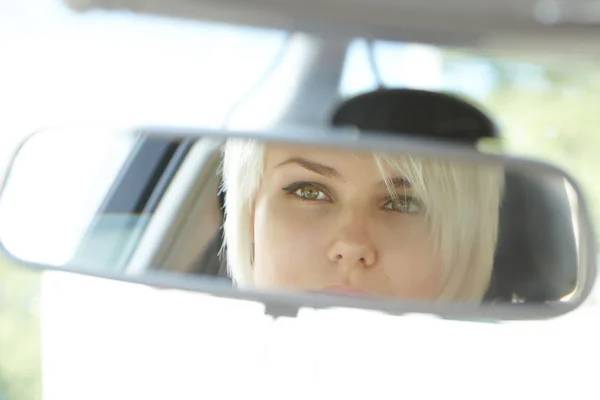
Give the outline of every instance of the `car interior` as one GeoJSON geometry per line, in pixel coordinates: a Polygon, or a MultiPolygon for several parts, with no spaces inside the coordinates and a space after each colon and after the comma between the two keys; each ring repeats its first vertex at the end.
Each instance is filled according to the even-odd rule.
{"type": "MultiPolygon", "coordinates": [[[[501,212],[501,226],[492,280],[485,301],[534,302],[538,303],[558,301],[574,292],[577,284],[579,256],[572,229],[557,229],[549,224],[570,226],[572,215],[565,213],[569,199],[565,184],[551,180],[534,179],[526,174],[507,171],[505,197],[501,212]],[[522,225],[522,221],[533,219],[538,223],[522,225]]],[[[478,139],[499,136],[496,126],[486,114],[464,100],[445,94],[413,89],[382,89],[353,97],[341,103],[331,116],[331,127],[354,126],[363,130],[379,131],[400,135],[410,132],[415,135],[477,146],[478,139]]],[[[155,265],[168,265],[170,270],[220,277],[228,280],[226,256],[222,248],[222,230],[224,195],[220,190],[220,153],[214,152],[195,181],[186,216],[176,233],[170,249],[164,254],[171,254],[155,265]]]]}
{"type": "MultiPolygon", "coordinates": [[[[121,187],[135,203],[143,196],[143,207],[94,208],[88,213],[96,218],[83,234],[82,249],[68,266],[21,268],[1,264],[0,309],[0,399],[150,398],[241,397],[254,390],[262,399],[282,396],[326,398],[341,394],[393,398],[404,392],[446,396],[454,385],[462,398],[547,394],[575,397],[594,391],[594,370],[570,366],[598,356],[597,303],[556,319],[551,316],[586,296],[579,292],[596,270],[589,265],[594,236],[578,201],[597,207],[598,196],[586,201],[566,181],[524,170],[507,170],[493,274],[484,302],[495,307],[451,303],[443,313],[426,305],[407,303],[353,310],[353,300],[321,300],[318,295],[287,296],[227,290],[231,286],[223,237],[225,193],[221,187],[222,137],[176,138],[147,136],[153,151],[134,153],[121,167],[132,171],[129,161],[152,157],[156,165],[135,167],[150,176],[142,183],[137,173],[121,187]],[[177,153],[184,144],[189,146],[181,158],[167,157],[169,165],[164,168],[160,151],[177,153]],[[197,277],[215,278],[220,285],[197,277]],[[90,268],[77,268],[91,260],[90,268]]],[[[600,0],[368,0],[51,0],[60,5],[55,19],[46,18],[51,1],[42,1],[37,8],[12,0],[3,30],[9,50],[24,57],[9,57],[6,101],[8,130],[38,122],[123,120],[168,121],[175,134],[181,129],[173,124],[200,121],[191,130],[229,131],[252,129],[269,117],[278,133],[288,125],[320,129],[350,127],[364,135],[368,130],[398,138],[406,135],[486,151],[485,144],[507,144],[547,151],[536,143],[546,130],[521,141],[513,139],[529,129],[502,129],[511,114],[549,114],[544,102],[512,101],[510,88],[493,102],[458,88],[465,81],[478,81],[477,69],[454,74],[442,85],[396,84],[382,85],[366,55],[358,66],[374,81],[349,94],[340,88],[352,42],[440,47],[440,65],[456,55],[482,59],[493,54],[527,62],[547,59],[565,65],[570,73],[579,59],[599,61],[600,0]],[[290,35],[288,50],[257,56],[265,68],[241,84],[235,83],[246,63],[224,63],[201,44],[214,23],[227,40],[211,44],[218,54],[235,54],[229,29],[240,27],[290,35]],[[284,87],[279,114],[242,92],[248,85],[263,91],[271,83],[284,87]],[[223,113],[205,112],[196,100],[222,104],[223,113]],[[190,41],[168,38],[180,25],[190,41]],[[296,84],[292,91],[272,77],[276,74],[296,84]],[[152,36],[144,28],[163,23],[165,29],[152,36]],[[208,80],[227,102],[202,87],[208,80]],[[270,64],[274,58],[288,62],[290,68],[270,64]],[[141,15],[140,30],[127,20],[141,15]],[[138,69],[129,60],[134,56],[145,62],[138,69]],[[205,73],[195,66],[216,64],[205,73]],[[69,79],[44,79],[61,73],[69,79]],[[65,29],[74,11],[73,29],[65,29]],[[444,86],[451,94],[430,88],[444,86]]],[[[398,66],[395,57],[392,63],[381,62],[381,77],[398,66]]],[[[557,109],[570,101],[571,91],[556,99],[557,109]]],[[[586,151],[582,169],[573,168],[574,177],[590,165],[586,151]]],[[[428,71],[427,62],[417,61],[411,67],[428,71]]],[[[559,128],[577,133],[577,128],[567,122],[559,128]]],[[[564,151],[568,161],[583,153],[564,151]]],[[[144,126],[135,126],[125,134],[143,132],[144,126]]],[[[97,190],[98,196],[112,199],[112,194],[97,190]]],[[[579,147],[589,149],[582,134],[579,147]]],[[[36,200],[48,204],[47,195],[36,200]]],[[[27,215],[34,207],[21,207],[27,215]]]]}
{"type": "MultiPolygon", "coordinates": [[[[496,51],[510,50],[511,54],[531,54],[531,49],[559,49],[564,54],[582,54],[586,48],[591,52],[598,50],[597,32],[567,15],[557,15],[554,21],[544,20],[545,11],[537,0],[493,2],[424,0],[404,1],[400,7],[384,1],[370,2],[368,14],[359,3],[346,2],[342,8],[333,0],[303,3],[275,0],[259,1],[218,0],[173,1],[151,0],[143,1],[67,0],[72,9],[82,11],[96,8],[133,10],[140,13],[205,21],[232,23],[271,29],[303,31],[330,35],[371,37],[386,40],[460,46],[496,51]]],[[[571,229],[572,217],[565,206],[570,200],[566,183],[542,180],[508,171],[503,205],[501,211],[501,223],[492,281],[486,297],[486,301],[533,302],[553,302],[569,297],[576,290],[584,249],[580,249],[571,229]],[[523,224],[525,217],[536,224],[523,224]]],[[[156,212],[177,213],[169,228],[159,219],[151,222],[132,263],[134,271],[165,266],[170,270],[227,278],[227,262],[222,247],[223,198],[227,193],[220,193],[219,158],[218,151],[211,155],[199,171],[194,148],[156,212]]],[[[396,136],[408,133],[476,147],[481,139],[502,137],[491,117],[468,102],[443,93],[387,88],[360,95],[340,102],[330,114],[329,126],[354,126],[362,130],[385,131],[396,136]]],[[[331,61],[325,70],[334,75],[331,61]]],[[[324,109],[317,100],[312,108],[324,109]]]]}

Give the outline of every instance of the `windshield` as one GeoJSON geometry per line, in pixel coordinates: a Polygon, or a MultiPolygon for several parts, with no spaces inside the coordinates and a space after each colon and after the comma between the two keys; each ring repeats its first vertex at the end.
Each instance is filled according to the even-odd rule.
{"type": "MultiPolygon", "coordinates": [[[[0,3],[0,47],[3,53],[0,71],[0,127],[0,163],[5,165],[20,138],[41,126],[68,124],[165,124],[222,127],[230,113],[276,59],[287,37],[283,31],[166,19],[123,13],[94,12],[83,15],[75,14],[57,0],[33,0],[27,3],[13,0],[0,3]]],[[[567,60],[533,60],[510,54],[495,55],[416,44],[378,41],[371,49],[363,38],[355,38],[348,47],[339,86],[339,97],[348,97],[378,87],[411,87],[454,92],[481,106],[499,123],[503,147],[508,151],[555,162],[576,177],[586,193],[596,227],[600,227],[600,187],[595,181],[600,165],[596,152],[600,145],[600,136],[594,131],[600,122],[600,114],[593,112],[600,107],[600,68],[597,62],[582,62],[575,65],[567,60]]],[[[69,373],[83,356],[68,340],[92,340],[93,332],[111,346],[130,345],[144,334],[150,347],[157,335],[178,334],[182,354],[194,339],[190,332],[204,332],[198,324],[191,331],[159,330],[151,317],[178,318],[168,308],[194,304],[196,308],[181,310],[179,321],[196,319],[210,327],[227,308],[227,303],[209,320],[196,317],[200,310],[213,310],[218,306],[204,298],[188,303],[178,301],[159,303],[159,293],[145,304],[147,320],[133,331],[126,311],[116,311],[124,304],[129,304],[129,312],[141,311],[129,289],[116,290],[102,302],[72,300],[76,296],[107,296],[77,281],[70,287],[62,282],[41,281],[41,274],[23,271],[3,260],[0,266],[0,370],[0,399],[47,399],[72,389],[69,373]],[[88,312],[72,308],[80,304],[97,307],[88,312]],[[47,285],[43,305],[39,296],[42,283],[47,285]],[[109,326],[129,332],[119,337],[109,326]],[[89,330],[80,330],[87,322],[89,330]],[[43,321],[40,306],[45,310],[43,321]]],[[[63,232],[72,232],[72,239],[65,234],[56,234],[46,247],[58,257],[69,257],[81,221],[54,221],[63,232]]],[[[544,326],[535,334],[544,335],[548,348],[555,346],[563,357],[558,365],[572,362],[574,347],[567,351],[564,344],[569,330],[551,327],[546,331],[544,326]]],[[[460,324],[445,327],[403,324],[416,341],[422,329],[439,332],[445,339],[470,337],[460,324]]],[[[282,342],[267,348],[272,365],[307,348],[282,342]]],[[[236,344],[236,351],[252,340],[238,341],[229,333],[221,335],[211,331],[209,343],[236,344]]],[[[232,330],[249,330],[258,336],[270,321],[252,324],[247,320],[230,325],[232,330]]],[[[367,360],[382,362],[367,355],[385,352],[384,339],[371,338],[382,345],[355,350],[367,360]]],[[[76,171],[80,182],[92,182],[99,165],[89,158],[90,168],[76,171]]],[[[333,332],[342,333],[316,317],[309,336],[316,343],[316,329],[331,329],[327,340],[334,341],[333,332]]],[[[591,338],[598,321],[588,319],[590,311],[581,311],[581,329],[591,338]]],[[[501,340],[501,330],[476,328],[473,332],[492,341],[501,340]]],[[[124,364],[119,368],[113,364],[96,364],[98,375],[114,367],[114,376],[128,375],[124,364]]],[[[113,169],[105,170],[106,186],[127,155],[122,154],[112,160],[113,169]]],[[[207,374],[216,369],[229,378],[233,372],[214,365],[202,367],[207,374]]],[[[514,329],[508,339],[515,350],[523,343],[514,329]]],[[[264,356],[263,349],[247,348],[247,359],[264,356]]],[[[103,192],[98,185],[98,198],[88,200],[89,209],[98,208],[103,192]]],[[[189,372],[199,367],[190,360],[187,378],[192,381],[202,372],[189,372]]],[[[597,296],[585,305],[597,313],[597,296]]],[[[317,367],[307,360],[298,373],[317,367]]],[[[335,377],[340,384],[346,370],[338,368],[335,377]]],[[[568,339],[583,348],[586,342],[578,337],[568,339]]],[[[282,97],[291,88],[282,84],[279,88],[282,97]]],[[[77,187],[55,189],[77,194],[77,187]]],[[[287,320],[279,330],[291,333],[287,320]]],[[[311,348],[310,354],[317,358],[319,346],[311,348]]],[[[347,323],[346,329],[357,329],[357,323],[347,323]]],[[[399,330],[385,331],[388,339],[399,330]]],[[[539,354],[531,356],[544,360],[541,346],[539,354]]],[[[95,357],[101,357],[102,350],[96,347],[95,357]]],[[[344,340],[344,346],[361,347],[344,340]]],[[[494,354],[502,357],[501,345],[494,354]]],[[[345,351],[337,346],[338,358],[345,351]]],[[[139,347],[139,355],[149,350],[139,347]]],[[[90,217],[87,209],[80,212],[90,217]]]]}

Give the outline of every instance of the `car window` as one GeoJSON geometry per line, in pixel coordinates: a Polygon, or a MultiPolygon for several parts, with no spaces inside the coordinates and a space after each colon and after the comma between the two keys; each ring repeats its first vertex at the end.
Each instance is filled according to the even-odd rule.
{"type": "Polygon", "coordinates": [[[124,270],[136,249],[146,228],[153,217],[158,204],[167,190],[179,167],[186,157],[191,144],[186,141],[143,137],[137,139],[126,161],[114,179],[108,190],[101,195],[102,202],[95,211],[79,241],[74,244],[71,258],[66,261],[74,265],[83,265],[92,270],[97,266],[101,268],[109,267],[114,272],[124,270]]]}

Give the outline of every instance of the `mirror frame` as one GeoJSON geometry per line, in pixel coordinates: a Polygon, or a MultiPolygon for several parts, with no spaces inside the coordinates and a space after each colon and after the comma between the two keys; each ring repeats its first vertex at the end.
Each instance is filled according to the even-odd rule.
{"type": "MultiPolygon", "coordinates": [[[[569,302],[550,302],[543,304],[449,304],[355,298],[330,294],[322,294],[270,292],[236,288],[219,278],[176,274],[165,272],[156,272],[143,276],[134,276],[108,272],[102,273],[54,266],[20,260],[9,253],[0,240],[0,251],[13,263],[39,270],[57,271],[138,284],[164,289],[173,289],[201,293],[224,298],[264,303],[266,315],[295,317],[301,308],[319,309],[348,308],[375,311],[393,315],[418,314],[431,314],[445,319],[468,320],[496,320],[517,321],[547,319],[564,315],[576,309],[587,299],[593,288],[596,278],[596,245],[595,236],[587,204],[580,187],[572,176],[552,164],[522,157],[487,153],[473,149],[469,146],[422,138],[408,133],[401,137],[397,135],[393,137],[380,132],[342,128],[326,129],[279,129],[272,131],[231,131],[178,126],[153,126],[111,127],[104,128],[114,132],[128,132],[172,139],[190,139],[209,138],[223,143],[228,138],[243,138],[294,144],[311,145],[352,150],[379,150],[392,151],[413,156],[435,157],[476,163],[509,165],[524,169],[531,173],[549,173],[561,176],[571,184],[578,201],[579,252],[580,260],[577,287],[569,302]]],[[[3,193],[15,160],[21,149],[33,135],[42,134],[50,129],[76,128],[86,130],[91,126],[59,126],[37,130],[23,140],[11,157],[9,167],[2,178],[0,197],[3,193]]],[[[98,125],[92,128],[98,132],[98,125]]]]}

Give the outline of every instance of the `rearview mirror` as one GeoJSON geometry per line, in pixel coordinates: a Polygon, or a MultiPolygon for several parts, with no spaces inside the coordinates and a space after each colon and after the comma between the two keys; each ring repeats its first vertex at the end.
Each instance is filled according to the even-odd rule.
{"type": "Polygon", "coordinates": [[[30,267],[62,270],[266,302],[268,306],[282,306],[292,314],[300,307],[360,307],[393,313],[430,312],[445,316],[525,319],[558,316],[575,308],[589,295],[595,274],[594,239],[585,204],[576,182],[559,169],[542,163],[482,153],[464,148],[410,138],[398,138],[350,130],[294,131],[271,133],[240,133],[164,128],[115,129],[86,127],[46,129],[31,136],[18,148],[0,196],[0,242],[8,256],[30,267]]]}

